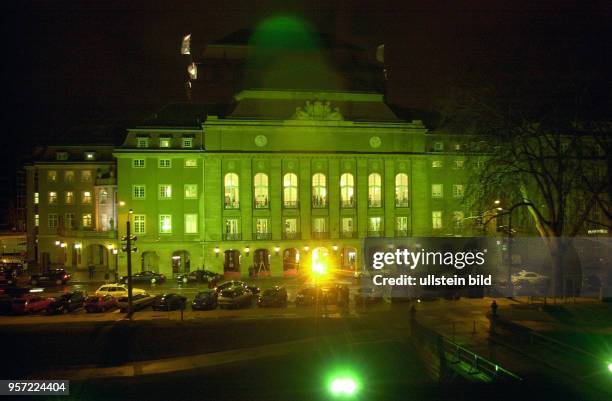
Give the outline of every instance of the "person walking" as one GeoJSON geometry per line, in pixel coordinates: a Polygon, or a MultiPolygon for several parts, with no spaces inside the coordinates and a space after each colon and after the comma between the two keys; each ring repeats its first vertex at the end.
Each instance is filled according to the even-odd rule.
{"type": "Polygon", "coordinates": [[[491,312],[492,317],[497,317],[497,312],[498,306],[495,300],[493,300],[490,306],[491,312]]]}

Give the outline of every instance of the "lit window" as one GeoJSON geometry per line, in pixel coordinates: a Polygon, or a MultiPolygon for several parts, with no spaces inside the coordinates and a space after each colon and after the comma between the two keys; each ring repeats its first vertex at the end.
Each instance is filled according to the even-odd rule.
{"type": "Polygon", "coordinates": [[[460,143],[459,145],[458,143],[454,145],[454,150],[456,151],[460,151],[462,147],[460,143]]]}
{"type": "Polygon", "coordinates": [[[137,148],[148,148],[149,146],[149,139],[146,137],[139,137],[138,136],[136,146],[137,144],[137,148]]]}
{"type": "Polygon", "coordinates": [[[68,159],[68,153],[66,152],[56,152],[56,160],[61,161],[69,160],[68,159]]]}
{"type": "Polygon", "coordinates": [[[185,159],[185,163],[184,164],[186,168],[193,168],[197,167],[197,159],[185,159]]]}
{"type": "Polygon", "coordinates": [[[102,205],[106,204],[108,200],[108,194],[107,190],[103,189],[99,191],[99,204],[102,205]]]}
{"type": "Polygon", "coordinates": [[[368,221],[368,234],[369,236],[376,235],[380,235],[382,232],[382,218],[377,216],[378,217],[370,217],[368,221]]]}
{"type": "Polygon", "coordinates": [[[287,218],[286,220],[285,218],[284,230],[285,234],[296,234],[297,232],[297,219],[295,218],[287,218]]]}
{"type": "Polygon", "coordinates": [[[398,173],[395,178],[395,203],[396,207],[409,207],[409,194],[408,179],[408,175],[404,173],[398,173]]]}
{"type": "Polygon", "coordinates": [[[397,216],[396,219],[396,224],[395,228],[396,232],[396,235],[399,235],[406,236],[408,232],[408,217],[406,216],[397,216]]]}
{"type": "Polygon", "coordinates": [[[69,191],[65,193],[65,204],[72,204],[74,200],[74,193],[71,191],[69,191]]]}
{"type": "Polygon", "coordinates": [[[146,190],[145,189],[145,185],[133,185],[133,199],[145,199],[146,190]]]}
{"type": "Polygon", "coordinates": [[[265,218],[257,218],[256,221],[255,230],[255,234],[267,234],[270,232],[269,229],[269,219],[265,218]]]}
{"type": "Polygon", "coordinates": [[[433,211],[432,214],[432,228],[435,229],[441,229],[442,227],[442,211],[433,211]]]}
{"type": "Polygon", "coordinates": [[[298,205],[298,179],[296,174],[290,173],[286,173],[283,178],[283,206],[286,208],[296,208],[298,205]]]}
{"type": "Polygon", "coordinates": [[[84,159],[90,161],[92,161],[96,159],[96,153],[94,152],[85,152],[84,155],[84,159]]]}
{"type": "Polygon", "coordinates": [[[188,234],[197,234],[198,230],[198,215],[196,214],[185,214],[185,233],[188,234]]]}
{"type": "Polygon", "coordinates": [[[57,180],[57,171],[51,170],[53,171],[48,171],[47,177],[48,175],[48,181],[51,182],[56,182],[57,180]]]}
{"type": "Polygon", "coordinates": [[[82,226],[85,228],[91,228],[92,226],[92,214],[90,213],[86,213],[82,215],[82,226]]]}
{"type": "Polygon", "coordinates": [[[66,213],[65,216],[65,227],[68,229],[74,229],[76,228],[75,215],[72,213],[66,213]]]}
{"type": "Polygon", "coordinates": [[[40,218],[39,214],[35,214],[34,217],[34,223],[35,227],[39,227],[40,218]]]}
{"type": "Polygon", "coordinates": [[[87,170],[83,170],[81,173],[81,181],[84,182],[91,182],[92,176],[91,171],[87,170]]]}
{"type": "Polygon", "coordinates": [[[184,137],[183,139],[182,137],[182,147],[185,148],[192,148],[193,146],[193,138],[188,137],[184,137]]]}
{"type": "Polygon", "coordinates": [[[168,184],[162,184],[160,185],[159,186],[159,199],[171,199],[172,197],[172,186],[168,184]]]}
{"type": "Polygon", "coordinates": [[[170,215],[159,215],[159,232],[162,234],[168,234],[172,233],[172,216],[170,215]]]}
{"type": "Polygon", "coordinates": [[[64,181],[67,183],[72,183],[74,180],[74,171],[65,171],[64,174],[64,181]]]}
{"type": "Polygon", "coordinates": [[[443,184],[432,184],[431,195],[432,193],[432,198],[442,198],[443,196],[443,184]]]}
{"type": "Polygon", "coordinates": [[[441,168],[442,166],[442,161],[440,160],[432,160],[432,167],[435,168],[441,168]]]}
{"type": "Polygon", "coordinates": [[[313,218],[312,227],[313,234],[314,233],[326,233],[327,231],[327,222],[326,218],[322,217],[315,217],[317,218],[313,218]]]}
{"type": "Polygon", "coordinates": [[[457,184],[453,185],[453,197],[456,198],[460,198],[464,196],[464,185],[460,184],[457,184]]]}
{"type": "Polygon", "coordinates": [[[269,204],[269,188],[268,175],[261,173],[257,173],[254,177],[254,194],[255,208],[267,208],[269,204]]]}
{"type": "Polygon", "coordinates": [[[84,191],[82,194],[82,203],[85,204],[90,204],[92,201],[92,196],[90,191],[84,191]]]}
{"type": "Polygon", "coordinates": [[[159,147],[162,148],[170,148],[171,146],[171,138],[166,137],[162,137],[159,141],[159,147]]]}
{"type": "Polygon", "coordinates": [[[134,233],[137,234],[145,234],[146,232],[146,220],[145,215],[133,215],[133,221],[134,233]]]}
{"type": "Polygon", "coordinates": [[[382,184],[381,175],[377,173],[371,173],[368,178],[368,207],[382,207],[382,184]]]}
{"type": "Polygon", "coordinates": [[[434,151],[439,152],[443,151],[444,150],[444,146],[443,142],[435,142],[434,145],[434,151]]]}
{"type": "Polygon", "coordinates": [[[341,230],[343,234],[344,237],[348,234],[352,234],[354,225],[353,222],[353,218],[351,217],[343,217],[342,219],[341,226],[341,230]]]}
{"type": "Polygon", "coordinates": [[[198,195],[198,185],[196,184],[185,184],[184,189],[185,190],[184,195],[185,199],[197,199],[198,195]]]}
{"type": "Polygon", "coordinates": [[[231,218],[225,220],[225,231],[226,235],[225,238],[228,239],[235,239],[237,238],[237,234],[239,234],[239,220],[237,219],[231,218]]]}
{"type": "Polygon", "coordinates": [[[133,168],[144,168],[145,166],[145,159],[133,159],[132,164],[133,168]]]}
{"type": "Polygon", "coordinates": [[[224,205],[225,209],[239,209],[239,179],[237,174],[233,173],[229,173],[225,175],[224,182],[224,205]]]}
{"type": "Polygon", "coordinates": [[[56,214],[49,214],[48,217],[48,228],[49,228],[53,229],[58,227],[58,220],[59,222],[58,215],[56,214]]]}
{"type": "Polygon", "coordinates": [[[464,213],[461,211],[454,211],[453,214],[453,224],[455,228],[460,229],[463,227],[464,217],[464,213]]]}
{"type": "Polygon", "coordinates": [[[53,205],[57,204],[57,192],[53,191],[50,191],[48,195],[48,204],[53,205]]]}
{"type": "Polygon", "coordinates": [[[34,204],[39,204],[39,192],[35,192],[34,195],[34,204]]]}
{"type": "Polygon", "coordinates": [[[171,166],[171,159],[159,159],[159,163],[158,164],[159,168],[170,168],[171,166]]]}
{"type": "Polygon", "coordinates": [[[456,159],[458,160],[455,160],[455,168],[458,169],[463,169],[464,167],[464,160],[460,159],[456,159]]]}
{"type": "Polygon", "coordinates": [[[327,196],[326,175],[319,173],[317,173],[312,176],[312,208],[323,208],[327,207],[327,196]]]}
{"type": "Polygon", "coordinates": [[[340,178],[340,185],[341,207],[347,208],[351,208],[355,206],[354,199],[354,178],[352,174],[348,173],[343,173],[340,178]]]}

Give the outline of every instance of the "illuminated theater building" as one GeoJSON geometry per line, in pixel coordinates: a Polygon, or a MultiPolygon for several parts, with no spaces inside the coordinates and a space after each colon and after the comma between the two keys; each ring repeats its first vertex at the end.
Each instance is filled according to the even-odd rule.
{"type": "MultiPolygon", "coordinates": [[[[224,107],[201,106],[196,102],[169,105],[143,124],[129,129],[124,143],[112,150],[112,165],[96,166],[93,160],[47,156],[52,162],[35,162],[29,169],[30,227],[39,226],[29,234],[29,242],[38,259],[84,269],[89,263],[113,269],[117,262],[120,274],[126,271],[126,253],[113,251],[121,247],[119,238],[125,234],[126,221],[129,217],[138,250],[132,256],[134,271],[153,270],[168,274],[204,268],[229,275],[291,275],[317,268],[319,261],[350,273],[363,267],[362,243],[365,237],[445,236],[462,234],[467,214],[462,205],[465,181],[463,148],[451,135],[431,134],[420,120],[403,121],[390,109],[382,93],[368,90],[367,79],[337,79],[338,73],[352,69],[339,67],[329,74],[315,65],[308,68],[289,57],[305,81],[274,82],[279,74],[266,75],[266,89],[240,88],[238,82],[246,81],[237,73],[250,67],[244,60],[249,45],[237,34],[206,47],[199,77],[188,85],[195,98],[198,83],[214,92],[233,91],[233,95],[224,107]],[[92,249],[92,256],[77,256],[75,250],[92,249]],[[65,171],[74,171],[74,181],[64,182],[65,171]],[[89,183],[80,178],[84,170],[92,171],[89,183]],[[59,217],[70,215],[71,231],[59,217]],[[85,205],[77,194],[91,194],[85,205]],[[102,198],[114,207],[102,210],[102,198]],[[38,193],[37,204],[33,205],[33,193],[38,193]],[[65,202],[73,191],[72,203],[65,202]],[[359,85],[345,85],[351,80],[359,85]]],[[[353,47],[327,45],[326,52],[340,55],[330,64],[342,66],[353,47]]],[[[371,63],[354,69],[353,73],[367,76],[371,63]]],[[[373,70],[382,77],[382,64],[373,70]]],[[[96,152],[94,146],[81,152],[96,152]]],[[[58,155],[67,151],[57,146],[58,155]]]]}

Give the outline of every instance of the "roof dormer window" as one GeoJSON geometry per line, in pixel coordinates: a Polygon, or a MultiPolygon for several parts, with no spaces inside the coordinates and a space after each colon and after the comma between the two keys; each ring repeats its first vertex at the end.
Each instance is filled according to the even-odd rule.
{"type": "Polygon", "coordinates": [[[170,148],[171,146],[171,137],[163,136],[165,137],[160,137],[159,142],[159,147],[162,148],[170,148]]]}
{"type": "Polygon", "coordinates": [[[68,159],[68,153],[64,151],[58,151],[60,152],[56,152],[56,160],[61,161],[69,160],[68,159]]]}
{"type": "Polygon", "coordinates": [[[92,161],[96,160],[96,152],[89,151],[84,153],[84,159],[88,161],[92,161]]]}
{"type": "Polygon", "coordinates": [[[137,137],[136,147],[139,148],[148,148],[149,146],[149,138],[147,137],[137,137]]]}

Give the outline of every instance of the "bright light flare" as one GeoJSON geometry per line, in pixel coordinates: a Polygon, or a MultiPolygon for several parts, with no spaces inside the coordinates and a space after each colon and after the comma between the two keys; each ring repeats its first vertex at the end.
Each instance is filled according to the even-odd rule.
{"type": "Polygon", "coordinates": [[[611,361],[608,365],[608,369],[611,374],[612,372],[612,363],[611,361]]]}
{"type": "Polygon", "coordinates": [[[334,394],[339,395],[352,395],[356,392],[357,388],[357,384],[354,379],[346,377],[340,377],[332,380],[330,387],[330,391],[334,394]]]}

